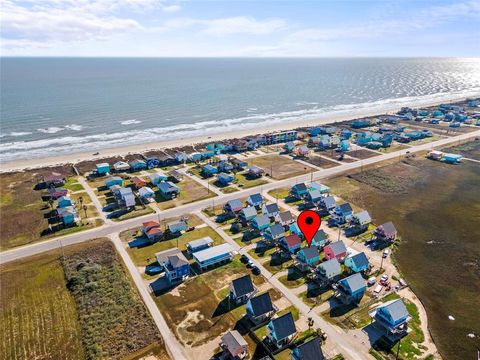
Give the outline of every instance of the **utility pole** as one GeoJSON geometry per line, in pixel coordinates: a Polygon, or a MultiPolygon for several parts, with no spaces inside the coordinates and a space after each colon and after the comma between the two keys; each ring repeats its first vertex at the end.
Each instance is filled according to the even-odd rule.
{"type": "Polygon", "coordinates": [[[396,360],[398,360],[399,356],[399,354],[401,343],[401,337],[398,344],[398,346],[396,356],[396,360]]]}

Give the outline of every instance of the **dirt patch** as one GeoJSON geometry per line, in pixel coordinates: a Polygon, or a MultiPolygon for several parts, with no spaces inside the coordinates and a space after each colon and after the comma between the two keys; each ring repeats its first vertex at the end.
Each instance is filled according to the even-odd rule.
{"type": "Polygon", "coordinates": [[[314,170],[314,169],[306,165],[286,157],[274,154],[276,155],[262,156],[246,160],[250,166],[255,165],[260,167],[264,169],[266,174],[270,174],[273,179],[279,180],[297,176],[302,175],[314,170]]]}
{"type": "Polygon", "coordinates": [[[378,155],[377,153],[364,149],[360,149],[356,150],[352,150],[345,153],[357,159],[365,159],[373,157],[378,155]]]}
{"type": "Polygon", "coordinates": [[[331,161],[322,157],[314,155],[312,155],[307,159],[305,161],[313,165],[323,168],[331,168],[337,166],[339,166],[339,164],[333,161],[331,161]]]}

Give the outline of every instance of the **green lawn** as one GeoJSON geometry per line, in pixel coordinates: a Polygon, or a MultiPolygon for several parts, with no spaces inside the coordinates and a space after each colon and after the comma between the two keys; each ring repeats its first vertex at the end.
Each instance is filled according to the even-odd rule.
{"type": "Polygon", "coordinates": [[[306,275],[305,275],[299,270],[293,267],[288,270],[290,274],[283,275],[277,279],[281,282],[281,283],[290,288],[296,288],[306,283],[306,275]]]}
{"type": "Polygon", "coordinates": [[[136,205],[134,210],[125,213],[118,217],[112,218],[113,221],[123,221],[129,219],[134,218],[145,215],[154,213],[155,211],[149,206],[148,205],[144,207],[142,206],[136,205]]]}
{"type": "Polygon", "coordinates": [[[262,177],[254,179],[248,179],[246,176],[247,172],[242,172],[244,173],[240,173],[236,174],[236,178],[234,182],[239,186],[239,187],[244,189],[262,185],[268,183],[268,182],[269,181],[262,177]]]}
{"type": "Polygon", "coordinates": [[[78,183],[78,179],[75,177],[70,177],[67,179],[67,183],[63,186],[67,189],[73,192],[77,191],[84,190],[84,188],[82,185],[78,183]]]}
{"type": "Polygon", "coordinates": [[[214,244],[220,244],[224,242],[220,235],[211,228],[209,227],[202,227],[186,233],[175,239],[161,241],[151,245],[140,248],[128,248],[127,250],[135,264],[138,266],[145,266],[155,261],[155,253],[175,247],[177,247],[182,250],[186,250],[186,243],[194,240],[208,236],[214,240],[214,244]]]}

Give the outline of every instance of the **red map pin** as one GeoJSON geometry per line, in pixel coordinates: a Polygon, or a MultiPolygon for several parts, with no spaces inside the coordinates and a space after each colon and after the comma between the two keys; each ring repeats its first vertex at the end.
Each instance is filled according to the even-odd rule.
{"type": "Polygon", "coordinates": [[[307,241],[308,246],[310,247],[313,238],[320,227],[321,223],[321,219],[319,215],[314,211],[310,210],[307,210],[300,213],[297,219],[297,224],[299,228],[305,237],[307,241]]]}

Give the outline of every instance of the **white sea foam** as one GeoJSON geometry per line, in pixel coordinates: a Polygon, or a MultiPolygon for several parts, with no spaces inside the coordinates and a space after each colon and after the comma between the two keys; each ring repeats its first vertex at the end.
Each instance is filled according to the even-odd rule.
{"type": "Polygon", "coordinates": [[[33,132],[16,132],[14,131],[10,133],[9,136],[16,137],[24,136],[29,135],[33,134],[31,133],[33,132]]]}
{"type": "Polygon", "coordinates": [[[62,127],[51,127],[47,128],[38,129],[36,130],[40,132],[43,133],[53,134],[63,130],[65,129],[62,127]]]}
{"type": "Polygon", "coordinates": [[[76,131],[80,131],[84,128],[83,127],[82,125],[70,124],[72,125],[67,125],[66,124],[65,129],[76,131]]]}
{"type": "Polygon", "coordinates": [[[132,120],[128,120],[122,121],[119,123],[122,125],[129,125],[138,124],[142,122],[143,121],[141,121],[134,119],[130,119],[132,120]]]}

